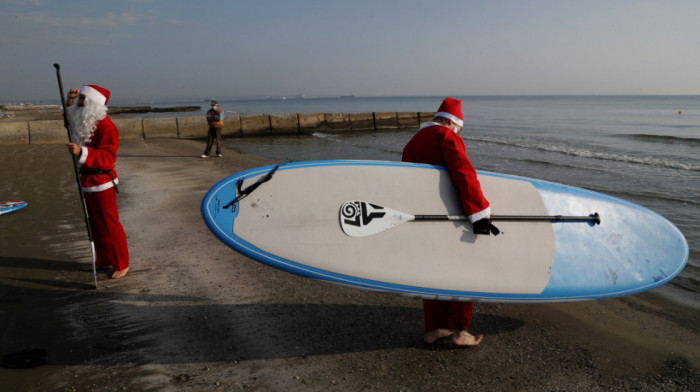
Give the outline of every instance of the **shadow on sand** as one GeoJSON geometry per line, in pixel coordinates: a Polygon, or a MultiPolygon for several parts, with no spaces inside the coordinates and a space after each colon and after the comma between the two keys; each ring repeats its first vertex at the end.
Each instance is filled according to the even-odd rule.
{"type": "MultiPolygon", "coordinates": [[[[42,279],[22,279],[0,276],[0,295],[3,299],[0,317],[2,328],[1,354],[20,351],[30,346],[48,350],[48,363],[55,365],[89,365],[200,363],[300,357],[400,348],[437,349],[442,347],[425,346],[421,343],[423,314],[420,308],[350,304],[245,303],[241,304],[213,304],[205,298],[153,294],[149,292],[119,293],[93,289],[91,284],[42,279]]],[[[525,325],[523,321],[503,316],[475,313],[470,332],[492,335],[515,330],[525,325]]],[[[45,260],[0,258],[0,266],[5,267],[63,270],[85,264],[45,260]]]]}

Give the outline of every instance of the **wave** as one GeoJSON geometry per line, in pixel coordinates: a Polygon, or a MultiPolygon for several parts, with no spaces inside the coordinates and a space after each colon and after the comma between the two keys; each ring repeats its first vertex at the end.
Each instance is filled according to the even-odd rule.
{"type": "Polygon", "coordinates": [[[500,137],[467,136],[463,139],[479,142],[500,144],[522,148],[552,152],[584,158],[614,161],[651,166],[692,171],[700,171],[700,165],[696,165],[671,159],[649,156],[636,156],[621,154],[617,154],[592,151],[584,147],[572,145],[562,141],[558,143],[552,139],[547,139],[500,137]]]}
{"type": "Polygon", "coordinates": [[[674,278],[670,283],[672,285],[678,288],[694,293],[700,292],[700,281],[695,277],[698,275],[692,275],[693,272],[698,273],[697,268],[693,268],[692,264],[688,264],[682,274],[674,278]]]}
{"type": "Polygon", "coordinates": [[[358,141],[346,137],[346,135],[340,134],[331,134],[320,132],[314,132],[311,136],[318,139],[325,139],[336,143],[345,145],[356,149],[368,151],[370,150],[374,151],[378,151],[385,154],[401,156],[402,149],[396,149],[396,146],[389,147],[385,147],[380,144],[378,144],[374,141],[368,142],[361,139],[358,141]]]}
{"type": "Polygon", "coordinates": [[[585,170],[588,172],[594,171],[597,172],[603,172],[603,170],[596,169],[586,168],[580,166],[570,165],[552,162],[543,160],[531,159],[525,159],[511,158],[519,162],[528,163],[533,165],[549,167],[565,168],[569,169],[580,170],[585,170]]]}
{"type": "Polygon", "coordinates": [[[676,204],[693,207],[697,206],[698,202],[694,200],[676,197],[670,197],[660,193],[646,192],[642,191],[628,192],[617,189],[608,189],[598,188],[596,191],[606,194],[612,195],[619,198],[627,200],[635,200],[635,202],[639,202],[643,200],[676,204]]]}
{"type": "Polygon", "coordinates": [[[674,144],[680,144],[694,146],[700,146],[700,138],[687,137],[671,136],[660,135],[644,134],[618,134],[613,136],[629,139],[640,141],[655,143],[674,144]]]}

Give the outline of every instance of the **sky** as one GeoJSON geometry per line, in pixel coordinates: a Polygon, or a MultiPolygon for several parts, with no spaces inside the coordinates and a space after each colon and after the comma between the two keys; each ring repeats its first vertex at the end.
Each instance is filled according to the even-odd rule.
{"type": "Polygon", "coordinates": [[[0,102],[59,100],[55,64],[60,63],[64,89],[95,83],[112,91],[111,101],[130,102],[171,99],[294,97],[301,92],[309,97],[341,96],[507,95],[569,95],[700,94],[700,0],[553,0],[549,1],[491,0],[233,0],[229,1],[187,0],[0,0],[0,102]]]}

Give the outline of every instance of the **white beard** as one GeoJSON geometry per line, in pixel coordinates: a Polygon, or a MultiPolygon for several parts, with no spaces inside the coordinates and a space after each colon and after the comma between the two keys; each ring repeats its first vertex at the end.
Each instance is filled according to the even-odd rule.
{"type": "Polygon", "coordinates": [[[97,125],[97,122],[105,118],[107,114],[107,106],[99,104],[86,97],[84,101],[84,106],[81,107],[77,105],[77,98],[75,103],[67,109],[72,135],[73,142],[79,145],[84,146],[91,141],[93,135],[97,125]]]}

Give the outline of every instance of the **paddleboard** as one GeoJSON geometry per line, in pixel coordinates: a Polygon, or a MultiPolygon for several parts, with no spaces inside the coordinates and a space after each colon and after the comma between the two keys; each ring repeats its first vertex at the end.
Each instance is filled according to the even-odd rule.
{"type": "Polygon", "coordinates": [[[395,162],[367,161],[311,161],[250,169],[223,179],[209,190],[201,204],[201,212],[208,229],[229,247],[254,260],[291,273],[340,285],[430,299],[500,302],[559,302],[607,298],[637,293],[659,286],[673,279],[687,263],[689,251],[685,238],[673,224],[655,212],[630,202],[596,192],[540,180],[488,172],[478,172],[479,181],[495,215],[545,217],[545,220],[493,221],[501,232],[497,235],[474,235],[470,223],[464,220],[444,221],[437,220],[394,222],[392,226],[355,236],[348,227],[353,225],[364,228],[383,224],[398,211],[412,216],[422,214],[450,216],[463,215],[447,170],[440,166],[395,162]],[[596,221],[556,219],[563,216],[587,217],[596,215],[596,221]]]}
{"type": "Polygon", "coordinates": [[[0,202],[0,215],[3,215],[8,213],[13,212],[25,207],[27,203],[23,201],[3,201],[5,202],[0,202]]]}

